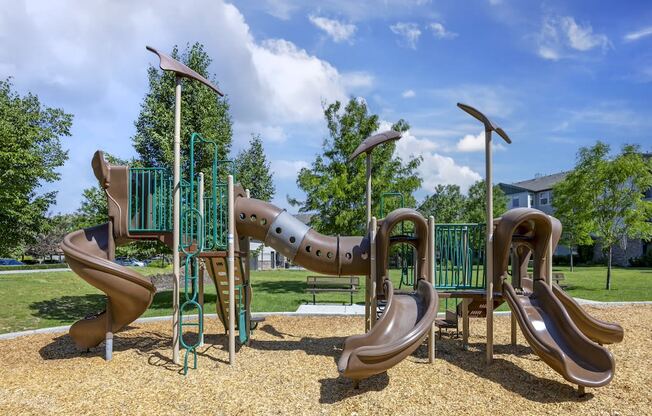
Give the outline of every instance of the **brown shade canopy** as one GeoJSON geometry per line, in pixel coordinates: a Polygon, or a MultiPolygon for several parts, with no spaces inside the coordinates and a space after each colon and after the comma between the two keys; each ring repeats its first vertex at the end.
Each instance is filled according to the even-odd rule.
{"type": "Polygon", "coordinates": [[[146,49],[156,54],[160,59],[160,68],[165,71],[172,71],[179,76],[197,80],[213,90],[220,96],[224,95],[213,83],[187,66],[167,55],[150,46],[146,46],[146,49]]]}
{"type": "Polygon", "coordinates": [[[367,153],[377,146],[388,141],[397,140],[401,138],[401,133],[396,131],[390,130],[384,132],[373,135],[368,137],[360,143],[360,144],[351,155],[348,160],[350,162],[363,153],[367,153]]]}
{"type": "Polygon", "coordinates": [[[478,110],[466,104],[461,103],[457,103],[457,106],[484,124],[486,130],[495,131],[500,136],[509,144],[511,144],[511,140],[503,129],[497,126],[482,113],[478,110]]]}

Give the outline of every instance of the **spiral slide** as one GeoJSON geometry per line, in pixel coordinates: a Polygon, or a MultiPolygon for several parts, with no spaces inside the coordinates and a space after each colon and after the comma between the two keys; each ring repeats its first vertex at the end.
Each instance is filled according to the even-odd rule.
{"type": "MultiPolygon", "coordinates": [[[[110,222],[101,225],[72,232],[65,237],[61,245],[68,263],[72,270],[90,284],[106,294],[110,312],[111,332],[116,332],[138,318],[151,304],[155,292],[155,288],[149,279],[123,266],[118,265],[111,261],[115,245],[110,222]]],[[[108,329],[107,310],[97,314],[78,321],[72,325],[69,333],[78,347],[83,348],[90,348],[99,345],[104,339],[108,329]]]]}

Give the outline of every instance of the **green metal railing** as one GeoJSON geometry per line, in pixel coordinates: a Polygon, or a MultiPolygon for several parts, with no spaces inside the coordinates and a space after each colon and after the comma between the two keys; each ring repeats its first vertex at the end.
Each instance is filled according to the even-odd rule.
{"type": "Polygon", "coordinates": [[[484,289],[486,284],[485,261],[485,224],[435,224],[435,262],[434,266],[435,276],[435,288],[449,290],[474,289],[484,289]]]}
{"type": "Polygon", "coordinates": [[[172,228],[172,177],[166,168],[137,168],[131,167],[129,171],[129,201],[128,208],[129,232],[170,232],[172,228]]]}

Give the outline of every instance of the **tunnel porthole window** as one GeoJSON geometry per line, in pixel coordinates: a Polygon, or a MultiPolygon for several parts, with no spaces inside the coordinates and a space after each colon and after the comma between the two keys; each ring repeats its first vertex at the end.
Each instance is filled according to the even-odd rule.
{"type": "Polygon", "coordinates": [[[305,248],[306,252],[310,253],[311,251],[311,246],[309,245],[308,244],[305,248]]]}
{"type": "Polygon", "coordinates": [[[250,217],[250,219],[253,223],[254,222],[257,220],[257,216],[254,214],[253,213],[250,217]]]}
{"type": "Polygon", "coordinates": [[[266,225],[267,223],[267,222],[266,218],[262,218],[260,221],[261,226],[262,225],[266,225]]]}
{"type": "Polygon", "coordinates": [[[319,257],[321,256],[321,250],[317,250],[316,252],[316,256],[319,257]]]}
{"type": "Polygon", "coordinates": [[[346,259],[349,260],[353,257],[352,256],[350,252],[347,252],[345,255],[346,259]]]}
{"type": "Polygon", "coordinates": [[[368,257],[368,253],[364,252],[361,254],[361,258],[364,260],[366,260],[368,257]]]}
{"type": "Polygon", "coordinates": [[[333,253],[329,251],[328,253],[327,251],[327,258],[331,259],[333,257],[333,253]]]}
{"type": "Polygon", "coordinates": [[[282,233],[282,229],[281,227],[277,227],[275,230],[277,234],[281,234],[282,233]]]}
{"type": "Polygon", "coordinates": [[[289,239],[290,243],[293,244],[296,242],[296,238],[293,236],[292,235],[289,239]]]}
{"type": "Polygon", "coordinates": [[[243,212],[242,211],[239,215],[240,219],[243,220],[246,218],[246,214],[243,212]]]}

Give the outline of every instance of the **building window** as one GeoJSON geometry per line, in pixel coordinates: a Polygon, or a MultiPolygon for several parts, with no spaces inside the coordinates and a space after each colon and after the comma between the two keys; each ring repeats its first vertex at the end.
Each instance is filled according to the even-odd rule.
{"type": "Polygon", "coordinates": [[[550,197],[549,192],[542,192],[539,197],[539,201],[540,205],[549,205],[550,201],[550,197]]]}
{"type": "Polygon", "coordinates": [[[512,208],[515,208],[520,206],[520,198],[516,197],[515,196],[512,200],[512,208]]]}

